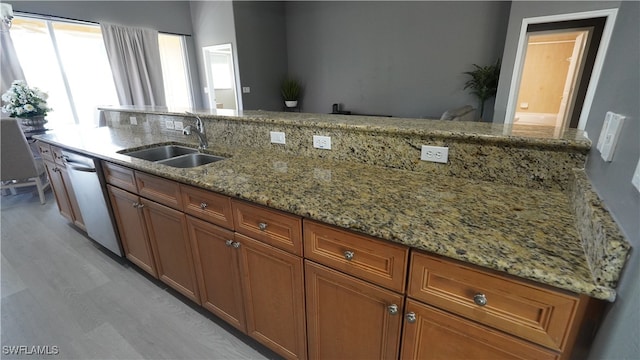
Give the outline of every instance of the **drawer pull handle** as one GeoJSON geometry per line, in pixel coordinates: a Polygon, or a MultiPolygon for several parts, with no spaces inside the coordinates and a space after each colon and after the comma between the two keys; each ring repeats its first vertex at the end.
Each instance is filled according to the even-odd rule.
{"type": "Polygon", "coordinates": [[[205,210],[207,208],[208,204],[204,202],[201,202],[200,204],[200,208],[203,210],[205,210]]]}
{"type": "Polygon", "coordinates": [[[487,299],[485,295],[486,294],[478,293],[474,295],[473,299],[475,304],[481,306],[485,306],[487,303],[487,299]]]}
{"type": "Polygon", "coordinates": [[[238,242],[234,242],[233,241],[232,246],[237,249],[238,248],[239,248],[241,244],[238,242]]]}
{"type": "Polygon", "coordinates": [[[398,312],[398,306],[396,304],[392,304],[387,307],[389,314],[394,315],[396,315],[398,312]]]}
{"type": "Polygon", "coordinates": [[[410,312],[406,314],[406,319],[408,323],[415,323],[416,321],[416,314],[414,312],[410,312]]]}
{"type": "Polygon", "coordinates": [[[229,247],[232,246],[233,242],[233,240],[226,240],[225,243],[225,245],[229,247]]]}
{"type": "Polygon", "coordinates": [[[141,209],[142,208],[146,205],[139,203],[137,206],[137,208],[141,209]]]}
{"type": "Polygon", "coordinates": [[[263,222],[261,222],[258,224],[258,228],[262,231],[266,230],[268,226],[268,224],[263,222]]]}
{"type": "Polygon", "coordinates": [[[348,250],[344,252],[344,258],[349,261],[351,261],[354,257],[354,252],[348,250]]]}
{"type": "Polygon", "coordinates": [[[132,207],[136,208],[140,205],[139,204],[138,202],[134,202],[132,205],[132,207]]]}

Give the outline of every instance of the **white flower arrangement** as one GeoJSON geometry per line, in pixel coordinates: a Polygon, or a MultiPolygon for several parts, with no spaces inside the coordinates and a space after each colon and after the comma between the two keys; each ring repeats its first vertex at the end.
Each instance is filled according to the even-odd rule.
{"type": "Polygon", "coordinates": [[[2,95],[2,100],[4,104],[2,107],[2,111],[10,114],[10,117],[28,118],[38,116],[44,116],[53,109],[47,107],[47,101],[48,95],[44,92],[37,88],[29,88],[24,80],[17,80],[12,82],[10,89],[2,95]]]}

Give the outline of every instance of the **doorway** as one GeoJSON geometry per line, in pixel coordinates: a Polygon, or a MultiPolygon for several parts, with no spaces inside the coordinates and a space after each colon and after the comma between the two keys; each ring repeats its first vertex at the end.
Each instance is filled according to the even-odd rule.
{"type": "Polygon", "coordinates": [[[203,47],[204,65],[206,71],[207,87],[205,91],[207,94],[210,109],[215,110],[221,109],[238,110],[238,98],[237,93],[233,52],[231,44],[225,44],[203,47]]]}
{"type": "Polygon", "coordinates": [[[523,19],[506,111],[505,124],[517,123],[555,126],[558,133],[569,127],[584,129],[602,67],[618,9],[610,9],[581,13],[565,14],[523,19]]]}

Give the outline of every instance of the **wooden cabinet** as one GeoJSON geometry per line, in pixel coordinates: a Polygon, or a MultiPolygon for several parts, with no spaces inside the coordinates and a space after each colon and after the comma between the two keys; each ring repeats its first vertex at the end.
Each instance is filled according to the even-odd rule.
{"type": "Polygon", "coordinates": [[[192,252],[188,234],[186,216],[181,212],[141,197],[140,202],[144,215],[152,251],[154,256],[158,278],[196,303],[200,303],[192,252]]]}
{"type": "Polygon", "coordinates": [[[230,231],[187,215],[187,221],[192,247],[195,268],[198,281],[202,306],[240,330],[246,332],[245,320],[239,263],[239,250],[234,245],[234,233],[230,231]]]}
{"type": "Polygon", "coordinates": [[[44,161],[45,167],[47,172],[60,214],[81,229],[86,231],[83,219],[71,184],[62,153],[62,149],[40,142],[38,142],[38,149],[44,161]]]}
{"type": "Polygon", "coordinates": [[[185,213],[199,218],[227,229],[234,229],[231,201],[229,197],[194,187],[181,184],[180,189],[185,213]]]}
{"type": "Polygon", "coordinates": [[[404,326],[401,359],[428,359],[526,359],[532,360],[559,359],[558,354],[514,337],[451,314],[428,305],[409,299],[406,306],[406,318],[404,326]]]}
{"type": "Polygon", "coordinates": [[[140,198],[136,195],[115,187],[111,185],[107,185],[109,196],[113,210],[114,215],[126,258],[156,278],[158,277],[151,247],[148,238],[147,230],[143,214],[140,208],[140,198]]]}
{"type": "Polygon", "coordinates": [[[305,273],[309,359],[396,359],[399,351],[404,299],[402,295],[307,260],[305,260],[305,273]]]}
{"type": "Polygon", "coordinates": [[[236,233],[235,240],[240,251],[240,264],[246,321],[247,334],[287,359],[306,359],[306,330],[304,294],[303,265],[302,258],[256,240],[236,233]]]}

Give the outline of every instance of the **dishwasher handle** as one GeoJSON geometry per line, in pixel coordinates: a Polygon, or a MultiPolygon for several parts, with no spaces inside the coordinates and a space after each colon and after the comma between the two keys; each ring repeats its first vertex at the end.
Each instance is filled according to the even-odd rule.
{"type": "Polygon", "coordinates": [[[82,166],[86,164],[81,162],[77,162],[72,160],[67,157],[65,157],[65,163],[69,165],[70,169],[83,172],[85,172],[94,173],[98,171],[94,168],[92,167],[82,166]]]}

